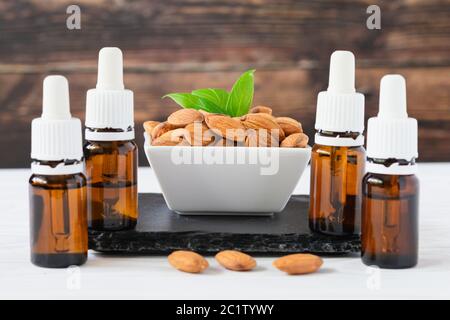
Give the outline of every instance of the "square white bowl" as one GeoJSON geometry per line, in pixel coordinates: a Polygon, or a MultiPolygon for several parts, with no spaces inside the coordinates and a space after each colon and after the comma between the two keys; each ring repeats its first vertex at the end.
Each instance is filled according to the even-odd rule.
{"type": "Polygon", "coordinates": [[[164,197],[169,209],[180,214],[191,215],[266,215],[282,211],[286,205],[310,159],[311,153],[311,148],[267,148],[245,147],[203,147],[181,146],[150,146],[146,135],[146,141],[144,147],[147,158],[159,182],[164,197]]]}

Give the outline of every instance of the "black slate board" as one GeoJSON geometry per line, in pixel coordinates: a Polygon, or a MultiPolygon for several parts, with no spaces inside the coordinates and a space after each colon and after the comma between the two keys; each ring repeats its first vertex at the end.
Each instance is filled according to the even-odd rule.
{"type": "Polygon", "coordinates": [[[140,216],[135,230],[127,231],[109,232],[89,231],[89,247],[96,251],[108,253],[151,254],[167,254],[175,250],[186,249],[205,254],[213,254],[224,249],[235,249],[250,253],[267,254],[280,254],[300,252],[308,252],[324,254],[341,254],[359,252],[360,248],[360,242],[359,237],[338,238],[311,233],[307,224],[309,196],[292,196],[283,212],[276,213],[272,216],[263,216],[259,217],[251,216],[181,216],[169,210],[161,194],[139,194],[139,206],[140,216]]]}

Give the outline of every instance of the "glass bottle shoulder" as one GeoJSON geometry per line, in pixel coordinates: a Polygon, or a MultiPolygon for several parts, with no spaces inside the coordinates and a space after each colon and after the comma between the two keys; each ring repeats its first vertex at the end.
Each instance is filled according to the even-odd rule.
{"type": "Polygon", "coordinates": [[[76,174],[55,175],[32,174],[29,180],[30,186],[38,188],[49,189],[71,189],[80,188],[86,186],[86,179],[83,173],[74,173],[76,174]]]}
{"type": "Polygon", "coordinates": [[[365,195],[370,196],[377,196],[377,195],[390,197],[413,196],[418,194],[419,190],[419,181],[416,175],[391,175],[375,173],[369,173],[364,176],[363,181],[363,191],[365,195]]]}
{"type": "Polygon", "coordinates": [[[84,150],[85,156],[89,156],[101,154],[110,154],[114,153],[119,154],[127,154],[136,150],[137,150],[137,145],[134,140],[118,141],[91,141],[87,140],[84,146],[84,150]]]}
{"type": "Polygon", "coordinates": [[[316,144],[314,144],[312,148],[312,153],[315,153],[319,155],[325,155],[330,154],[337,151],[341,152],[345,152],[346,151],[350,154],[365,156],[366,152],[365,148],[362,146],[331,146],[316,144]]]}

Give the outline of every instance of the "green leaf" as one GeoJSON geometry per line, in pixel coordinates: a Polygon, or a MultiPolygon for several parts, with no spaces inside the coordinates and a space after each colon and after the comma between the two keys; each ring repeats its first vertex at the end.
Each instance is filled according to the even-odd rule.
{"type": "Polygon", "coordinates": [[[249,70],[240,76],[240,77],[235,83],[230,93],[227,101],[226,108],[228,114],[234,116],[242,116],[248,112],[253,100],[254,88],[254,70],[249,70]]]}
{"type": "Polygon", "coordinates": [[[162,98],[166,98],[166,97],[170,98],[178,104],[184,108],[190,108],[195,109],[197,110],[201,108],[202,104],[200,101],[199,97],[193,95],[189,93],[171,93],[162,97],[162,98]]]}
{"type": "Polygon", "coordinates": [[[164,98],[168,97],[184,108],[192,108],[197,110],[201,109],[213,113],[226,114],[230,116],[240,116],[246,114],[248,112],[253,100],[254,88],[254,70],[248,70],[240,76],[240,77],[235,83],[230,93],[225,90],[221,89],[208,88],[195,90],[190,93],[171,93],[162,97],[164,98]]]}
{"type": "Polygon", "coordinates": [[[202,106],[206,107],[210,112],[223,114],[227,114],[226,106],[228,99],[229,94],[226,90],[220,89],[207,88],[205,89],[200,89],[192,91],[192,95],[199,97],[202,104],[202,106]]]}

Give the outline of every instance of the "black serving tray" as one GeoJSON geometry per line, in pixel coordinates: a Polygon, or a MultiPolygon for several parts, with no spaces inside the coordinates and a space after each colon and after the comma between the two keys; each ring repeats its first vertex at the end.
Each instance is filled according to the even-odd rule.
{"type": "Polygon", "coordinates": [[[342,254],[360,252],[360,237],[349,237],[339,238],[311,233],[308,226],[308,211],[309,197],[302,195],[292,196],[284,210],[271,216],[182,216],[169,210],[161,194],[144,193],[139,195],[139,206],[140,216],[135,230],[110,232],[94,231],[89,231],[89,247],[96,251],[108,253],[149,254],[167,254],[175,250],[186,249],[205,254],[212,254],[225,249],[233,249],[256,254],[281,254],[301,252],[309,252],[323,254],[342,254]]]}

